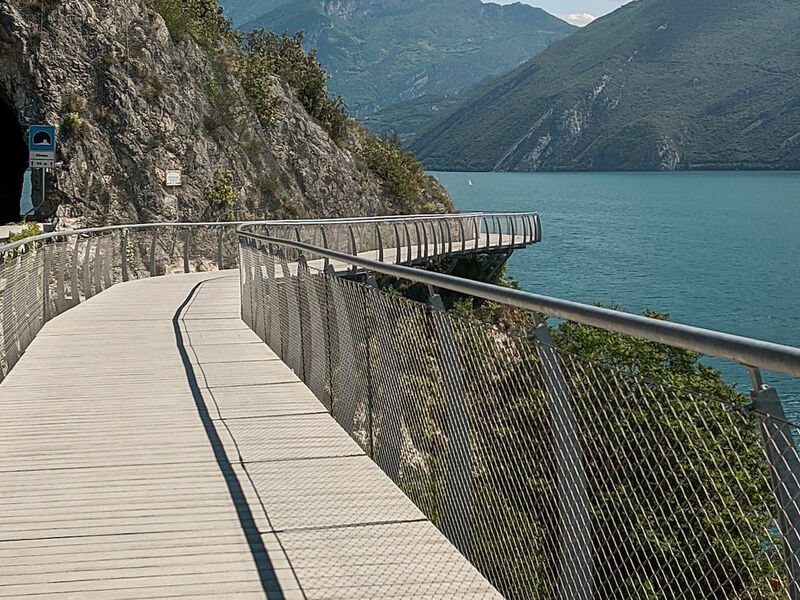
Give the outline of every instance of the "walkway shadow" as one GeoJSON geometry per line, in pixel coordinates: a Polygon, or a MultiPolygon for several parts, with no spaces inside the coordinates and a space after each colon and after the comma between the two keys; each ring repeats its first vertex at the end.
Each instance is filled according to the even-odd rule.
{"type": "Polygon", "coordinates": [[[195,404],[215,456],[216,461],[223,475],[257,569],[263,590],[269,600],[285,600],[284,594],[256,523],[239,480],[226,454],[223,445],[207,407],[186,347],[180,325],[181,315],[193,299],[204,282],[199,282],[191,291],[174,315],[172,320],[178,348],[195,404]]]}

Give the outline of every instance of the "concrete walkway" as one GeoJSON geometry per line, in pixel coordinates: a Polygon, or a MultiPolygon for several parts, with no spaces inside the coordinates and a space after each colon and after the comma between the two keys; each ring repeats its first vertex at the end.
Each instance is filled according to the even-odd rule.
{"type": "Polygon", "coordinates": [[[497,598],[501,597],[337,425],[307,388],[239,319],[239,284],[237,271],[161,277],[117,285],[48,323],[0,387],[0,598],[108,600],[166,598],[306,599],[385,598],[497,598]]]}

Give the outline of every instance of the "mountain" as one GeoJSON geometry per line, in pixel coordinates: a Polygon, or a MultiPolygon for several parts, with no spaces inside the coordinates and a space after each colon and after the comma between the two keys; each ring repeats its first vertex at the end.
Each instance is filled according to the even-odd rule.
{"type": "Polygon", "coordinates": [[[428,95],[391,105],[376,112],[360,117],[360,122],[371,131],[380,134],[384,134],[391,137],[398,136],[405,146],[425,131],[444,114],[448,114],[463,99],[459,93],[452,96],[428,95]]]}
{"type": "MultiPolygon", "coordinates": [[[[344,98],[352,115],[361,117],[387,106],[429,95],[448,95],[517,66],[575,30],[572,26],[542,10],[520,3],[509,5],[485,4],[478,0],[299,0],[283,3],[279,0],[260,1],[259,5],[272,10],[240,27],[245,30],[263,27],[277,33],[304,30],[306,48],[318,48],[317,57],[330,75],[329,89],[344,98]]],[[[240,15],[246,4],[240,0],[222,0],[230,15],[240,15]]]]}
{"type": "Polygon", "coordinates": [[[225,0],[221,3],[223,6],[225,16],[231,20],[234,26],[238,27],[271,11],[283,5],[290,4],[292,0],[225,0]]]}
{"type": "Polygon", "coordinates": [[[595,22],[468,97],[410,145],[428,168],[444,170],[497,170],[518,171],[557,170],[786,169],[800,169],[800,45],[796,39],[800,23],[798,0],[638,0],[595,22]]]}
{"type": "MultiPolygon", "coordinates": [[[[29,162],[23,124],[48,122],[57,126],[57,167],[47,174],[47,203],[37,210],[37,218],[52,220],[63,228],[129,222],[320,217],[383,214],[412,211],[443,211],[453,208],[443,189],[427,178],[404,156],[397,156],[343,114],[338,135],[299,98],[291,81],[264,67],[266,59],[243,53],[224,21],[218,20],[215,10],[205,11],[181,0],[74,0],[58,4],[0,2],[0,123],[6,161],[0,165],[0,181],[14,191],[9,203],[19,201],[18,185],[29,162]],[[179,188],[165,186],[166,170],[181,170],[183,182],[179,188]]],[[[317,65],[292,55],[313,81],[320,81],[317,65]]]]}

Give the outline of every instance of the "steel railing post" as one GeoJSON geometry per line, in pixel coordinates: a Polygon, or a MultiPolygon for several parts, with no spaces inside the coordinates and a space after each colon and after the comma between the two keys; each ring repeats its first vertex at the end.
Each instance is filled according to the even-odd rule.
{"type": "MultiPolygon", "coordinates": [[[[324,226],[320,226],[321,236],[324,248],[327,249],[329,248],[329,245],[327,236],[326,231],[324,226]]],[[[330,265],[330,260],[327,256],[324,259],[324,270],[330,265]]]]}
{"type": "Polygon", "coordinates": [[[554,447],[552,455],[556,464],[558,485],[559,527],[560,540],[559,551],[559,600],[592,600],[592,568],[593,554],[587,483],[577,421],[573,412],[571,395],[560,367],[547,326],[542,324],[536,328],[535,333],[545,386],[549,398],[554,447]]]}
{"type": "Polygon", "coordinates": [[[378,248],[378,262],[384,262],[384,252],[383,241],[379,225],[376,224],[376,236],[378,248]]]}
{"type": "Polygon", "coordinates": [[[78,269],[80,245],[80,236],[75,236],[75,241],[72,253],[72,257],[70,273],[71,301],[71,305],[74,306],[80,302],[80,284],[78,274],[78,269]]]}
{"type": "Polygon", "coordinates": [[[280,292],[281,288],[276,279],[277,277],[276,271],[277,263],[276,256],[271,250],[271,244],[262,250],[266,267],[266,278],[267,296],[269,303],[269,312],[265,311],[265,327],[269,326],[266,333],[268,340],[268,344],[277,355],[285,360],[283,341],[283,337],[281,329],[281,296],[280,292]]]}
{"type": "Polygon", "coordinates": [[[186,234],[184,242],[184,254],[183,252],[184,272],[189,274],[191,270],[190,259],[190,251],[191,237],[192,229],[187,227],[186,234]]]}
{"type": "Polygon", "coordinates": [[[66,258],[68,247],[67,237],[60,241],[57,237],[56,242],[58,249],[58,266],[56,272],[56,290],[57,294],[56,299],[56,310],[59,314],[66,309],[66,258]]]}
{"type": "Polygon", "coordinates": [[[800,504],[800,461],[791,428],[788,424],[777,390],[763,383],[759,369],[750,368],[753,387],[751,394],[753,405],[763,416],[759,427],[769,468],[774,493],[778,509],[778,521],[786,569],[789,598],[793,600],[800,600],[800,504]]]}
{"type": "Polygon", "coordinates": [[[396,264],[402,264],[402,244],[400,236],[399,229],[397,223],[394,223],[393,227],[395,236],[396,251],[396,255],[395,260],[396,264]]]}
{"type": "Polygon", "coordinates": [[[128,258],[127,259],[128,239],[128,230],[125,228],[122,232],[122,237],[120,247],[122,280],[125,282],[129,281],[128,258]]]}
{"type": "Polygon", "coordinates": [[[445,387],[448,449],[444,505],[442,511],[441,529],[451,542],[466,556],[470,548],[471,501],[472,479],[472,460],[470,444],[470,423],[461,363],[451,330],[450,323],[440,296],[432,292],[428,303],[432,308],[430,315],[439,350],[441,374],[445,387]]]}
{"type": "Polygon", "coordinates": [[[83,298],[88,300],[92,295],[91,278],[91,254],[92,238],[86,238],[86,246],[84,254],[84,258],[82,275],[83,293],[84,291],[83,298]]]}
{"type": "Polygon", "coordinates": [[[448,246],[448,253],[453,254],[453,242],[451,226],[451,220],[445,220],[444,223],[446,230],[447,234],[448,246]]]}
{"type": "MultiPolygon", "coordinates": [[[[354,325],[346,299],[338,281],[333,266],[329,265],[325,271],[332,304],[332,312],[336,320],[336,335],[338,343],[338,362],[331,366],[332,387],[331,391],[332,399],[331,403],[332,413],[337,422],[352,436],[358,395],[356,389],[356,370],[353,350],[355,342],[354,325]]],[[[367,338],[367,354],[369,345],[367,338]]]]}
{"type": "Polygon", "coordinates": [[[48,322],[50,318],[50,288],[51,266],[51,254],[50,249],[53,245],[45,241],[41,249],[44,253],[44,258],[42,284],[43,311],[42,316],[43,319],[42,324],[48,322]]]}
{"type": "Polygon", "coordinates": [[[279,247],[277,254],[281,265],[282,277],[278,287],[282,297],[281,305],[286,307],[285,312],[281,310],[281,317],[283,360],[302,379],[301,369],[299,365],[301,358],[301,343],[294,346],[292,332],[301,332],[300,315],[298,303],[292,301],[292,288],[296,283],[296,277],[292,277],[290,267],[286,253],[283,249],[279,247]]]}
{"type": "MultiPolygon", "coordinates": [[[[310,314],[308,298],[306,287],[306,277],[308,274],[308,266],[304,255],[301,251],[298,256],[297,265],[297,274],[294,278],[296,290],[297,310],[297,322],[299,329],[299,368],[298,377],[310,388],[314,388],[310,383],[309,370],[307,369],[306,358],[307,353],[306,344],[310,323],[305,323],[304,314],[310,314]]],[[[313,354],[313,343],[309,343],[308,351],[313,354]]],[[[299,229],[297,233],[299,236],[299,229]]]]}
{"type": "Polygon", "coordinates": [[[152,233],[152,237],[150,249],[150,262],[149,266],[150,272],[150,277],[156,276],[156,253],[158,233],[158,227],[153,227],[152,233]]]}
{"type": "Polygon", "coordinates": [[[102,276],[102,252],[103,238],[102,235],[97,238],[95,248],[93,267],[93,277],[95,294],[98,294],[103,291],[102,276]]]}
{"type": "MultiPolygon", "coordinates": [[[[348,228],[351,245],[351,253],[354,257],[358,255],[358,249],[352,225],[349,225],[348,228]]],[[[357,270],[357,268],[354,264],[352,270],[355,273],[357,270]]]]}
{"type": "Polygon", "coordinates": [[[523,245],[527,243],[529,238],[528,228],[528,224],[527,220],[524,216],[521,218],[522,228],[522,235],[523,245]]]}
{"type": "Polygon", "coordinates": [[[466,237],[464,223],[462,218],[458,220],[460,230],[461,242],[461,251],[466,253],[466,237]]]}
{"type": "Polygon", "coordinates": [[[219,229],[219,234],[217,242],[217,258],[218,270],[224,270],[224,235],[225,229],[223,225],[219,229]]]}

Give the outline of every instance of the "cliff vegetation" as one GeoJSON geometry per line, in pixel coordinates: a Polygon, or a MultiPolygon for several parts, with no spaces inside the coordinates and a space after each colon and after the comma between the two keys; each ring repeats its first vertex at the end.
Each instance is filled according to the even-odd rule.
{"type": "MultiPolygon", "coordinates": [[[[94,0],[19,0],[0,4],[0,101],[22,125],[46,122],[58,125],[57,168],[50,172],[46,181],[48,201],[36,211],[38,220],[54,220],[60,226],[152,221],[321,217],[452,210],[446,191],[433,181],[412,187],[416,193],[397,195],[392,184],[370,168],[369,136],[345,111],[341,100],[328,94],[326,74],[313,53],[302,50],[302,36],[281,36],[257,30],[244,36],[232,29],[216,0],[119,0],[111,3],[94,0]],[[167,170],[181,170],[182,186],[166,187],[164,178],[167,170]]],[[[41,193],[35,180],[34,198],[41,193]]]]}

